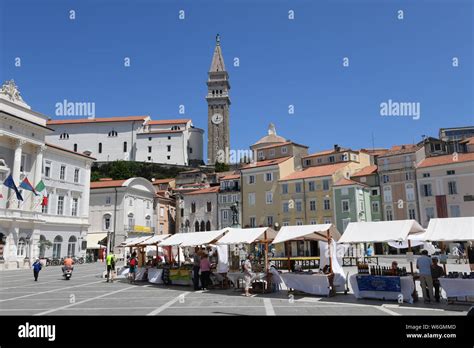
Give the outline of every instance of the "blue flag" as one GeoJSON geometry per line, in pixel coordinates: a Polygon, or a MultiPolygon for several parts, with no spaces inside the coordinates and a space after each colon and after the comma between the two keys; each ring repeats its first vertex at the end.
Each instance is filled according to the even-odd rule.
{"type": "Polygon", "coordinates": [[[4,182],[3,184],[8,187],[14,190],[16,194],[17,199],[23,201],[21,194],[18,189],[14,182],[13,177],[12,179],[11,173],[4,182]]]}

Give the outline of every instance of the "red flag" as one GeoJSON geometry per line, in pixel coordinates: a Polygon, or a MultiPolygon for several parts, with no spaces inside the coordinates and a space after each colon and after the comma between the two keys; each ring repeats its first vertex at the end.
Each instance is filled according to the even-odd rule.
{"type": "Polygon", "coordinates": [[[48,204],[48,198],[47,196],[43,196],[43,197],[41,205],[43,206],[47,206],[48,204]]]}

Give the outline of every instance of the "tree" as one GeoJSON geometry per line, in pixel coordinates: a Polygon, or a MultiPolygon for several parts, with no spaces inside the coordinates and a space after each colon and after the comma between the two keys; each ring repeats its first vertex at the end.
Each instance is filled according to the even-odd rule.
{"type": "Polygon", "coordinates": [[[229,171],[229,165],[225,163],[221,163],[216,161],[215,166],[215,172],[222,172],[229,171]]]}

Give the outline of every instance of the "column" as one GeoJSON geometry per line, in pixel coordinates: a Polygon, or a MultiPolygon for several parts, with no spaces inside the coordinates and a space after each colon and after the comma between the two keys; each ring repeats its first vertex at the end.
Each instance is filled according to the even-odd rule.
{"type": "MultiPolygon", "coordinates": [[[[46,145],[42,145],[37,148],[35,163],[34,174],[34,181],[30,183],[32,184],[34,188],[42,179],[42,177],[43,155],[46,149],[46,145]]],[[[31,210],[34,211],[39,211],[41,210],[41,206],[42,205],[38,204],[38,199],[41,199],[41,197],[37,197],[36,200],[33,195],[32,197],[31,204],[31,210]]]]}
{"type": "MultiPolygon", "coordinates": [[[[14,160],[12,172],[12,177],[16,186],[20,184],[21,165],[22,153],[22,149],[23,145],[27,142],[24,140],[20,140],[20,139],[15,141],[15,145],[14,160]]],[[[16,204],[12,204],[12,202],[9,202],[9,208],[16,209],[17,205],[16,204]]],[[[10,194],[8,198],[9,198],[13,195],[15,195],[15,193],[10,188],[10,194]]]]}
{"type": "Polygon", "coordinates": [[[78,215],[79,216],[86,217],[86,219],[89,215],[89,211],[90,189],[90,179],[91,163],[87,162],[83,170],[82,169],[83,172],[81,176],[80,174],[80,180],[83,184],[83,191],[80,197],[80,207],[78,207],[80,211],[78,215]]]}

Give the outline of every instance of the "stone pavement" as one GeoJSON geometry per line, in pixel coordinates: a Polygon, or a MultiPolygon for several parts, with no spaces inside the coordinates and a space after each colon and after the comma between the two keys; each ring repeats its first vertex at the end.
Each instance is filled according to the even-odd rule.
{"type": "MultiPolygon", "coordinates": [[[[447,305],[446,303],[426,305],[421,301],[412,305],[386,301],[372,300],[358,300],[350,293],[346,295],[342,294],[329,298],[323,298],[300,294],[289,297],[286,291],[270,294],[258,294],[246,299],[240,291],[230,290],[193,291],[191,287],[154,285],[144,282],[131,285],[124,280],[108,283],[100,277],[105,267],[103,263],[76,265],[72,278],[68,281],[62,279],[61,268],[57,266],[46,267],[40,272],[39,281],[35,282],[33,278],[33,272],[29,270],[17,270],[0,272],[0,315],[232,315],[408,315],[466,315],[469,305],[447,305]]],[[[468,270],[467,265],[450,265],[449,270],[468,270]]],[[[355,267],[343,268],[348,272],[355,272],[355,267]]]]}

